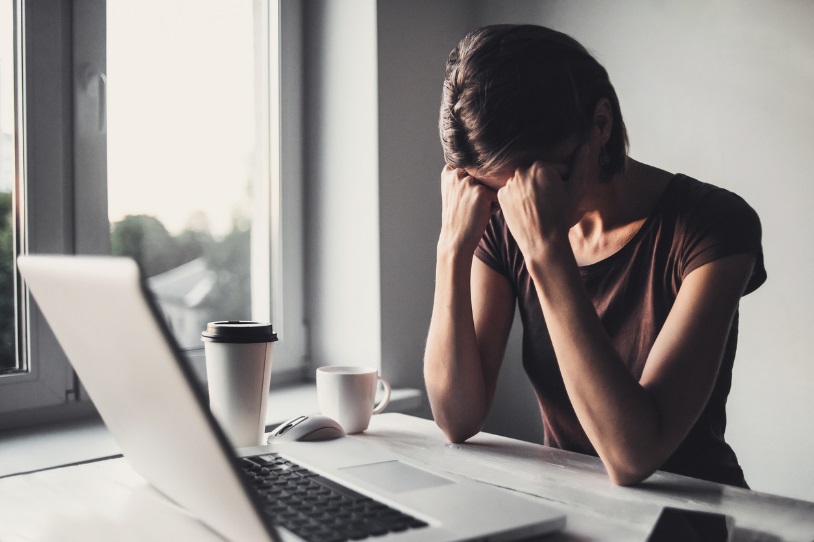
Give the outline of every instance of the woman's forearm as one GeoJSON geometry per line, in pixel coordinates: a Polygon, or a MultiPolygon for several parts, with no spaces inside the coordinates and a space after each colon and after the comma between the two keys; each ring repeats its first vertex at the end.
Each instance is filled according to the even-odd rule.
{"type": "Polygon", "coordinates": [[[472,255],[462,257],[440,247],[436,267],[436,282],[432,316],[427,341],[424,360],[424,375],[430,403],[436,422],[451,442],[460,442],[479,432],[486,416],[487,392],[474,328],[470,281],[472,255]]]}
{"type": "Polygon", "coordinates": [[[609,339],[584,288],[572,250],[567,240],[545,244],[535,259],[526,262],[535,285],[567,391],[582,426],[607,468],[615,483],[633,483],[644,473],[652,472],[660,463],[658,456],[659,413],[654,399],[628,371],[609,339]]]}
{"type": "Polygon", "coordinates": [[[748,254],[734,255],[700,266],[685,277],[670,312],[649,352],[642,375],[638,378],[631,374],[608,337],[585,289],[569,243],[566,239],[544,243],[526,262],[536,288],[565,386],[579,421],[615,483],[627,485],[641,481],[661,466],[682,442],[705,408],[715,383],[734,316],[754,265],[754,255],[748,254]]]}

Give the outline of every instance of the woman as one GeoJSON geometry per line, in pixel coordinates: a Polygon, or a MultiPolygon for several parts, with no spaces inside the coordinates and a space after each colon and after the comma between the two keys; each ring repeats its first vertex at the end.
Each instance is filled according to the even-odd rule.
{"type": "Polygon", "coordinates": [[[448,59],[440,118],[440,132],[447,164],[442,173],[442,226],[438,243],[434,306],[425,355],[425,378],[434,418],[451,442],[462,442],[480,430],[490,408],[517,301],[524,329],[522,362],[538,397],[547,445],[600,456],[613,484],[635,484],[659,469],[748,488],[734,453],[724,440],[725,410],[736,346],[739,299],[765,281],[758,216],[744,201],[731,192],[635,161],[627,155],[627,135],[615,91],[604,68],[575,40],[559,32],[531,25],[499,25],[478,29],[464,38],[448,59]]]}

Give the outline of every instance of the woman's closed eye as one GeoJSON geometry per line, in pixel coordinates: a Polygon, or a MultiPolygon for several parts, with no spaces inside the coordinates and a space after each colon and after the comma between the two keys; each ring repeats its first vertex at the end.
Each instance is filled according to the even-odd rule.
{"type": "Polygon", "coordinates": [[[497,189],[494,188],[490,186],[482,181],[478,179],[474,179],[476,183],[493,192],[497,192],[497,189]]]}

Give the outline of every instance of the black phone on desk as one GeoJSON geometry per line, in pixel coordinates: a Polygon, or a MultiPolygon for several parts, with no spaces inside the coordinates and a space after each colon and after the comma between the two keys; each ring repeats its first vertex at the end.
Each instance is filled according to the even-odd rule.
{"type": "Polygon", "coordinates": [[[668,507],[664,507],[661,512],[647,540],[649,542],[728,542],[732,540],[735,528],[735,522],[733,517],[717,513],[668,507]]]}

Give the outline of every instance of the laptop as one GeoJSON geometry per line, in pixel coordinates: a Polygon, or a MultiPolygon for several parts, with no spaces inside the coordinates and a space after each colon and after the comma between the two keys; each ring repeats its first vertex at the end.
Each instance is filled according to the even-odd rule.
{"type": "Polygon", "coordinates": [[[135,261],[125,257],[19,256],[17,264],[26,284],[130,465],[155,488],[227,539],[239,542],[306,540],[336,541],[366,537],[366,532],[348,529],[377,523],[355,514],[332,519],[331,526],[305,530],[295,521],[310,522],[289,507],[303,503],[306,495],[325,495],[336,502],[311,506],[312,511],[326,516],[340,504],[398,519],[393,529],[369,533],[377,540],[496,540],[526,538],[561,529],[566,516],[531,497],[428,468],[381,447],[350,437],[318,442],[288,442],[234,451],[210,412],[202,390],[162,318],[135,261]],[[284,472],[312,484],[306,492],[288,478],[280,490],[277,475],[284,472]],[[273,500],[270,491],[278,491],[273,500]]]}

